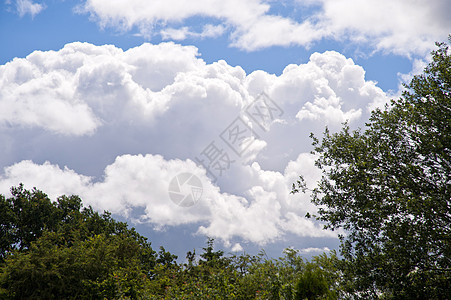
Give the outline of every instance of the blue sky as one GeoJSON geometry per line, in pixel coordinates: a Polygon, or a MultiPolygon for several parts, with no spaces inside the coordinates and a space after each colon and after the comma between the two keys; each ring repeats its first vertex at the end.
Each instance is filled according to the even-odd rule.
{"type": "MultiPolygon", "coordinates": [[[[28,14],[21,16],[17,13],[14,3],[8,4],[4,0],[0,21],[1,26],[0,31],[3,44],[8,46],[3,48],[0,54],[0,63],[4,64],[16,57],[24,57],[35,50],[58,50],[68,43],[76,41],[88,42],[96,45],[113,44],[125,50],[150,41],[157,44],[163,40],[158,35],[150,40],[136,35],[136,29],[128,33],[116,28],[100,28],[96,22],[92,22],[87,14],[76,13],[74,7],[83,2],[77,1],[57,1],[45,2],[45,8],[35,16],[28,14]]],[[[313,43],[308,49],[302,46],[284,47],[271,47],[250,52],[240,50],[233,47],[229,47],[227,37],[223,36],[213,39],[189,39],[179,42],[184,45],[196,45],[199,49],[203,59],[209,63],[222,59],[233,65],[238,65],[242,67],[249,73],[256,70],[264,70],[271,73],[280,74],[287,64],[298,64],[307,62],[311,53],[334,50],[354,59],[356,63],[364,67],[367,79],[377,81],[383,90],[398,89],[398,73],[407,73],[411,70],[412,64],[410,59],[398,55],[394,56],[381,54],[369,55],[374,49],[365,49],[367,45],[347,45],[334,40],[325,40],[313,43]]],[[[301,18],[305,15],[301,13],[293,13],[293,6],[288,6],[275,2],[271,7],[270,12],[301,18]]],[[[203,18],[194,17],[187,22],[195,26],[197,22],[203,23],[203,18]]]]}
{"type": "Polygon", "coordinates": [[[225,250],[254,252],[263,247],[276,257],[284,247],[293,246],[308,256],[338,246],[337,234],[321,230],[321,224],[305,219],[304,214],[315,210],[307,195],[289,195],[290,185],[301,173],[312,188],[320,175],[313,165],[315,157],[310,154],[309,132],[321,133],[326,125],[336,131],[346,119],[354,127],[363,126],[373,108],[382,106],[391,98],[399,96],[401,83],[422,70],[436,41],[445,41],[451,25],[447,12],[451,10],[448,1],[361,1],[357,3],[347,0],[239,1],[235,0],[169,1],[109,1],[103,0],[63,1],[1,0],[0,10],[0,193],[7,194],[10,186],[23,182],[27,187],[37,186],[54,198],[62,194],[78,194],[95,209],[112,211],[116,216],[134,225],[156,245],[166,245],[168,249],[180,255],[195,247],[202,247],[206,236],[215,237],[225,250]],[[181,173],[195,174],[202,183],[203,192],[194,207],[179,207],[169,199],[168,188],[170,181],[181,173]],[[196,161],[212,143],[233,163],[215,181],[196,161]],[[224,141],[224,134],[238,117],[252,129],[246,139],[248,147],[237,156],[224,141]],[[280,109],[280,115],[269,119],[268,128],[261,129],[245,110],[256,103],[275,103],[280,109]],[[267,100],[260,102],[263,91],[267,100]]]}

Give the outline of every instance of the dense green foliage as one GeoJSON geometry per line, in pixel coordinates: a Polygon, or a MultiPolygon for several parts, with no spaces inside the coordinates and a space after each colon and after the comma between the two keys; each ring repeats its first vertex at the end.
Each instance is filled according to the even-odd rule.
{"type": "Polygon", "coordinates": [[[2,261],[8,253],[14,250],[20,251],[30,249],[31,243],[42,236],[44,232],[52,232],[61,234],[61,243],[65,243],[69,245],[76,241],[85,240],[98,234],[113,235],[123,235],[131,237],[144,246],[146,243],[146,239],[140,235],[133,229],[128,229],[127,224],[122,222],[118,222],[111,218],[110,213],[106,212],[100,214],[94,211],[91,207],[83,208],[81,199],[76,196],[63,196],[58,198],[56,202],[52,202],[45,193],[35,189],[29,191],[20,186],[11,188],[12,197],[7,199],[2,195],[0,195],[0,218],[1,222],[0,251],[0,261],[2,261]]]}
{"type": "Polygon", "coordinates": [[[129,229],[126,223],[114,221],[109,213],[98,214],[91,207],[83,208],[80,198],[73,196],[69,197],[63,196],[53,202],[43,193],[35,189],[31,191],[26,190],[21,186],[11,188],[12,197],[7,199],[0,194],[1,231],[0,294],[3,298],[23,299],[28,298],[55,299],[72,298],[74,299],[115,298],[126,296],[136,298],[145,287],[148,271],[155,266],[157,257],[147,240],[133,229],[129,229]]]}
{"type": "MultiPolygon", "coordinates": [[[[425,299],[448,299],[451,294],[451,215],[450,211],[451,189],[451,62],[449,46],[442,42],[432,54],[432,61],[421,75],[415,76],[399,100],[394,101],[383,110],[378,109],[373,112],[364,132],[360,130],[353,131],[346,125],[340,133],[331,134],[327,129],[321,141],[313,136],[315,151],[319,157],[316,164],[323,172],[322,180],[313,192],[312,202],[319,206],[317,219],[326,222],[326,228],[343,228],[347,234],[342,239],[341,251],[344,258],[341,268],[347,281],[347,290],[356,298],[425,299]]],[[[293,187],[295,192],[304,187],[301,180],[293,187]]]]}
{"type": "Polygon", "coordinates": [[[284,257],[277,259],[266,259],[263,252],[255,257],[246,254],[226,256],[222,251],[214,251],[213,240],[209,240],[199,257],[194,252],[187,252],[186,263],[179,264],[176,257],[161,247],[158,253],[153,250],[147,240],[124,223],[115,221],[109,213],[99,214],[89,207],[83,209],[81,200],[75,196],[62,196],[54,203],[43,193],[35,189],[29,191],[20,186],[11,189],[12,197],[6,198],[0,194],[1,218],[1,227],[0,298],[9,299],[233,299],[337,299],[340,292],[338,282],[341,274],[337,268],[338,259],[334,253],[317,257],[310,262],[303,260],[297,251],[287,248],[284,257]]]}

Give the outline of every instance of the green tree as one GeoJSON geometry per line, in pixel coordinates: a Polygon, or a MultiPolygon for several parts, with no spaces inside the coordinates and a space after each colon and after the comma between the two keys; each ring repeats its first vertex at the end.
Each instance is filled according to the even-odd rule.
{"type": "Polygon", "coordinates": [[[1,249],[0,254],[0,261],[4,259],[5,255],[14,249],[26,249],[30,247],[32,241],[36,240],[46,228],[53,230],[56,228],[57,219],[55,207],[45,194],[40,191],[36,190],[29,191],[24,189],[22,184],[17,187],[11,188],[12,197],[7,199],[2,194],[0,197],[0,211],[1,217],[0,222],[0,226],[2,234],[0,241],[0,245],[1,249]]]}
{"type": "Polygon", "coordinates": [[[339,269],[340,262],[335,251],[332,251],[329,256],[324,253],[317,256],[313,257],[311,261],[306,263],[302,273],[300,275],[296,284],[296,290],[295,299],[338,299],[339,296],[343,297],[345,296],[340,286],[341,282],[342,273],[339,269]]]}
{"type": "MultiPolygon", "coordinates": [[[[450,231],[451,217],[450,210],[451,188],[451,65],[449,46],[444,43],[437,43],[438,49],[432,52],[432,61],[425,69],[423,74],[414,77],[400,99],[393,102],[383,110],[376,109],[372,114],[365,131],[351,131],[347,124],[340,133],[331,134],[327,129],[321,141],[312,135],[315,151],[319,156],[316,164],[323,172],[323,176],[312,196],[312,202],[319,206],[317,219],[327,222],[325,227],[332,229],[343,228],[347,234],[341,237],[341,250],[345,262],[342,267],[348,281],[348,290],[357,298],[432,299],[447,299],[451,293],[451,238],[450,231]]],[[[304,187],[301,179],[297,186],[293,185],[293,193],[304,187]]]]}
{"type": "Polygon", "coordinates": [[[8,256],[5,266],[1,269],[0,281],[4,290],[2,295],[9,299],[117,299],[122,297],[139,298],[144,292],[149,282],[146,261],[141,258],[146,255],[145,251],[135,239],[122,235],[114,235],[108,236],[100,234],[83,241],[77,241],[70,247],[60,244],[64,237],[58,233],[50,233],[46,232],[39,239],[32,243],[29,250],[8,256]]]}
{"type": "Polygon", "coordinates": [[[317,299],[324,299],[323,297],[327,296],[329,290],[329,286],[325,276],[323,275],[322,271],[313,264],[309,263],[306,267],[305,271],[301,274],[296,285],[296,299],[302,300],[306,299],[310,300],[317,299]]]}
{"type": "Polygon", "coordinates": [[[338,260],[335,252],[330,253],[330,255],[323,254],[312,258],[310,262],[301,257],[298,250],[288,248],[284,250],[284,256],[274,259],[266,259],[263,251],[257,256],[252,258],[246,273],[239,280],[237,290],[238,299],[272,299],[276,300],[309,299],[337,299],[339,294],[338,281],[341,274],[337,268],[338,260]],[[321,280],[316,280],[318,276],[321,280]],[[311,296],[308,291],[313,293],[311,296]]]}
{"type": "Polygon", "coordinates": [[[0,262],[2,262],[8,253],[15,250],[23,251],[29,249],[32,242],[37,240],[45,232],[57,232],[64,233],[64,242],[70,244],[75,241],[80,240],[84,240],[99,234],[113,235],[114,234],[124,234],[134,238],[145,247],[150,247],[146,238],[138,234],[134,228],[128,228],[127,223],[115,221],[109,212],[105,212],[100,214],[92,209],[92,207],[83,207],[81,199],[77,196],[61,196],[53,203],[46,194],[36,189],[26,190],[21,183],[18,187],[12,187],[11,190],[12,197],[8,198],[0,194],[0,262]]]}
{"type": "Polygon", "coordinates": [[[134,228],[128,228],[127,223],[115,221],[108,212],[100,214],[89,207],[83,207],[81,199],[76,196],[61,196],[54,203],[42,192],[36,189],[29,191],[20,186],[11,189],[12,197],[8,198],[0,195],[1,236],[0,287],[0,298],[15,299],[33,298],[54,299],[96,299],[129,297],[135,299],[140,297],[148,287],[156,265],[171,265],[176,257],[161,249],[158,263],[156,255],[147,239],[136,232],[134,228]]]}
{"type": "Polygon", "coordinates": [[[228,264],[227,260],[224,256],[223,257],[224,253],[222,250],[214,251],[214,239],[210,238],[208,238],[207,243],[207,247],[201,249],[205,251],[200,255],[201,258],[199,262],[201,264],[206,264],[210,266],[217,267],[221,267],[222,265],[226,265],[228,264]]]}

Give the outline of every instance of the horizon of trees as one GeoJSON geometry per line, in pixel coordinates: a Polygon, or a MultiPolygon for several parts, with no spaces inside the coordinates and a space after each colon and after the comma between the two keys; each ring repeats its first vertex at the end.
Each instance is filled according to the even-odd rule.
{"type": "Polygon", "coordinates": [[[150,242],[125,223],[114,220],[107,211],[101,214],[88,207],[83,207],[81,199],[76,196],[61,196],[53,203],[45,193],[36,189],[28,190],[21,185],[11,188],[11,198],[0,195],[0,242],[0,299],[221,299],[302,299],[320,295],[335,300],[340,292],[336,283],[339,273],[336,266],[338,259],[336,253],[322,254],[309,261],[302,258],[297,250],[285,249],[283,258],[269,259],[263,251],[256,255],[243,254],[225,256],[223,251],[214,249],[214,239],[209,239],[199,256],[195,250],[187,252],[185,263],[177,263],[177,257],[161,246],[158,252],[152,249],[150,242]]]}

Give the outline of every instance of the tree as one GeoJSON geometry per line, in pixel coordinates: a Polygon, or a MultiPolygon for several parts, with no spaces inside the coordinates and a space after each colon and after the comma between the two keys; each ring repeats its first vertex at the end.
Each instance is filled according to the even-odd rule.
{"type": "Polygon", "coordinates": [[[329,290],[329,286],[327,281],[325,277],[322,273],[321,269],[317,268],[314,264],[308,263],[306,269],[301,275],[296,285],[296,299],[302,300],[306,299],[310,300],[317,299],[327,296],[329,290]]]}
{"type": "Polygon", "coordinates": [[[12,187],[11,190],[12,197],[8,198],[0,194],[0,264],[8,254],[15,250],[23,251],[30,248],[32,242],[41,237],[44,232],[58,232],[63,233],[64,238],[64,242],[70,244],[77,240],[85,240],[99,234],[113,235],[120,234],[124,234],[133,238],[139,242],[143,247],[151,247],[146,238],[138,234],[134,228],[128,228],[127,223],[115,221],[109,212],[104,212],[100,214],[92,209],[92,207],[83,207],[81,199],[77,196],[61,196],[53,203],[46,194],[36,189],[26,190],[21,183],[18,187],[12,187]]]}
{"type": "Polygon", "coordinates": [[[341,273],[336,270],[337,258],[333,251],[330,256],[323,255],[313,258],[311,262],[305,262],[296,249],[285,249],[285,256],[278,259],[268,259],[263,251],[258,256],[240,255],[225,256],[223,250],[214,250],[214,240],[209,238],[201,254],[197,257],[195,251],[187,253],[187,263],[177,264],[176,257],[161,247],[157,255],[146,239],[124,223],[115,221],[107,211],[100,215],[90,207],[84,208],[78,196],[61,196],[54,203],[42,192],[35,189],[29,191],[20,186],[12,189],[14,196],[8,199],[0,195],[0,211],[2,230],[1,242],[7,249],[0,264],[0,299],[188,299],[304,299],[336,299],[338,294],[337,279],[341,273]]]}
{"type": "MultiPolygon", "coordinates": [[[[383,109],[374,110],[364,132],[360,130],[351,131],[346,123],[341,132],[332,134],[326,129],[322,141],[312,135],[315,152],[319,157],[315,163],[323,171],[323,176],[312,194],[312,202],[319,206],[317,219],[325,222],[325,228],[335,229],[343,228],[347,234],[341,237],[341,251],[345,262],[342,267],[348,280],[348,289],[357,297],[408,299],[446,299],[451,293],[451,236],[450,232],[451,216],[450,210],[451,188],[451,61],[448,44],[437,43],[438,49],[432,52],[432,61],[425,69],[423,74],[414,77],[400,99],[393,101],[383,109]]],[[[293,185],[293,193],[304,187],[301,179],[297,185],[293,185]]]]}
{"type": "Polygon", "coordinates": [[[122,234],[108,236],[100,234],[83,241],[77,241],[70,247],[60,244],[64,237],[59,233],[53,233],[45,232],[39,239],[32,243],[30,249],[10,255],[0,273],[0,282],[4,290],[0,295],[10,299],[118,299],[122,297],[128,297],[135,299],[142,295],[149,284],[147,264],[142,258],[146,255],[146,250],[135,240],[122,234]]]}
{"type": "Polygon", "coordinates": [[[207,247],[203,248],[201,248],[205,251],[200,255],[201,259],[199,262],[201,264],[206,264],[210,266],[213,266],[220,267],[224,265],[228,264],[223,256],[224,252],[222,250],[214,251],[214,239],[210,238],[208,238],[207,243],[207,247]]]}
{"type": "Polygon", "coordinates": [[[0,229],[2,234],[0,238],[1,247],[0,274],[0,298],[15,299],[33,298],[54,299],[95,299],[128,297],[136,299],[147,289],[156,263],[169,265],[177,258],[162,248],[158,263],[156,255],[147,239],[139,234],[125,223],[114,220],[108,212],[100,214],[89,207],[83,207],[81,199],[77,196],[61,196],[54,203],[42,192],[36,189],[29,191],[20,186],[11,188],[12,197],[6,198],[0,194],[0,229]]]}
{"type": "Polygon", "coordinates": [[[284,256],[277,259],[272,259],[264,258],[265,255],[263,251],[257,257],[252,257],[250,266],[246,268],[247,272],[239,280],[238,287],[239,295],[238,299],[286,299],[336,299],[340,293],[338,286],[338,278],[341,274],[336,268],[338,261],[336,254],[333,250],[330,255],[324,254],[312,258],[310,262],[303,259],[298,250],[288,248],[284,250],[284,256]]]}
{"type": "Polygon", "coordinates": [[[54,230],[56,226],[56,211],[55,207],[45,194],[37,190],[28,191],[23,188],[23,184],[18,187],[13,187],[11,190],[13,197],[8,199],[1,195],[0,198],[0,211],[1,217],[0,222],[0,226],[2,234],[0,241],[0,261],[2,261],[7,253],[14,249],[26,249],[30,246],[31,242],[38,238],[46,228],[50,228],[54,230]]]}

